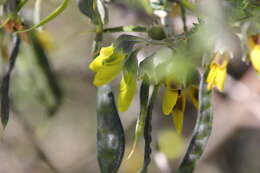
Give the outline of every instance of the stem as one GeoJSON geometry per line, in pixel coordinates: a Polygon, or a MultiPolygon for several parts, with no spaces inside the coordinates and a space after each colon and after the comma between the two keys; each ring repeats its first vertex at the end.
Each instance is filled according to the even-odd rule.
{"type": "Polygon", "coordinates": [[[69,0],[63,0],[63,1],[60,5],[59,7],[58,7],[46,17],[43,19],[37,24],[28,29],[19,31],[16,32],[27,32],[35,29],[47,23],[52,20],[65,10],[66,6],[67,7],[69,0]]]}
{"type": "Polygon", "coordinates": [[[104,29],[104,33],[109,33],[124,32],[147,32],[147,28],[143,26],[118,26],[120,27],[106,28],[104,29]]]}
{"type": "Polygon", "coordinates": [[[186,11],[183,5],[181,3],[181,16],[183,23],[183,30],[185,35],[187,35],[188,31],[187,25],[186,22],[186,11]]]}

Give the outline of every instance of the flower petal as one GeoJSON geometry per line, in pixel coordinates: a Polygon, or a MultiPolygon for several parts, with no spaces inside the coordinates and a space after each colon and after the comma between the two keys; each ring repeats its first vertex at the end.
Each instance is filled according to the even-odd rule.
{"type": "Polygon", "coordinates": [[[92,71],[96,72],[104,65],[104,61],[110,58],[113,53],[114,49],[112,46],[107,47],[101,48],[100,53],[90,64],[89,67],[92,71]]]}
{"type": "Polygon", "coordinates": [[[258,73],[260,73],[260,45],[256,45],[250,53],[250,58],[253,66],[258,73]]]}
{"type": "Polygon", "coordinates": [[[114,47],[112,46],[107,46],[109,47],[105,47],[101,48],[100,53],[100,55],[107,57],[109,57],[113,54],[114,50],[114,47]]]}
{"type": "Polygon", "coordinates": [[[216,67],[217,68],[216,66],[212,66],[209,73],[207,77],[207,80],[206,80],[208,84],[207,87],[208,90],[210,90],[214,87],[216,75],[217,73],[216,67]]]}
{"type": "Polygon", "coordinates": [[[178,90],[173,90],[170,86],[166,86],[164,93],[162,108],[163,112],[165,115],[169,115],[172,112],[173,108],[176,104],[178,96],[178,90]]]}
{"type": "Polygon", "coordinates": [[[95,76],[94,81],[95,82],[93,82],[95,86],[100,86],[105,84],[113,80],[121,71],[123,67],[123,63],[117,63],[117,64],[109,66],[104,66],[98,70],[95,76]]]}
{"type": "Polygon", "coordinates": [[[255,44],[253,37],[254,39],[254,36],[250,36],[249,38],[248,36],[247,44],[250,50],[253,50],[256,45],[256,42],[255,44]]]}
{"type": "Polygon", "coordinates": [[[226,77],[227,71],[227,69],[225,68],[218,68],[217,70],[217,74],[215,79],[215,83],[217,87],[220,91],[223,91],[224,89],[224,85],[226,77]]]}
{"type": "Polygon", "coordinates": [[[173,113],[172,111],[173,121],[174,122],[177,133],[180,134],[182,133],[183,126],[184,112],[183,112],[177,108],[174,108],[173,113]]]}
{"type": "Polygon", "coordinates": [[[191,89],[190,87],[189,93],[191,100],[195,108],[198,110],[198,103],[199,105],[198,96],[198,88],[194,87],[192,87],[191,89]]]}
{"type": "Polygon", "coordinates": [[[135,94],[136,88],[136,77],[134,75],[128,74],[130,75],[124,75],[121,80],[120,85],[118,100],[118,109],[121,113],[122,112],[126,111],[129,107],[135,94]]]}
{"type": "Polygon", "coordinates": [[[122,51],[118,51],[120,52],[116,52],[111,56],[110,57],[110,58],[104,60],[104,65],[113,65],[119,63],[123,61],[125,57],[122,51]]]}

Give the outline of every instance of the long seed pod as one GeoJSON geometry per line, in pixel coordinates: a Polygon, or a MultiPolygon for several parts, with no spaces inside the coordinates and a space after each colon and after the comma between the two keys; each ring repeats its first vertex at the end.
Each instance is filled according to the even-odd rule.
{"type": "Polygon", "coordinates": [[[148,165],[149,165],[151,161],[151,157],[150,156],[152,152],[151,146],[152,138],[151,134],[152,132],[152,114],[153,108],[155,103],[159,88],[159,85],[156,85],[153,90],[153,92],[151,98],[149,102],[147,116],[145,121],[144,134],[145,145],[144,156],[144,162],[142,170],[141,169],[140,173],[146,173],[148,169],[148,165]]]}
{"type": "Polygon", "coordinates": [[[212,92],[207,90],[207,85],[205,81],[206,75],[207,74],[203,72],[201,75],[201,78],[199,92],[199,107],[197,120],[193,134],[188,148],[183,160],[180,165],[179,169],[179,173],[192,173],[195,167],[197,162],[201,157],[206,146],[210,135],[211,134],[213,117],[212,108],[212,92]]]}
{"type": "Polygon", "coordinates": [[[109,85],[98,87],[97,100],[97,141],[98,159],[101,173],[116,173],[119,168],[124,154],[125,144],[124,132],[117,110],[114,99],[114,96],[109,85]]]}
{"type": "Polygon", "coordinates": [[[10,110],[9,105],[9,94],[10,78],[18,55],[20,43],[20,39],[18,35],[16,33],[13,37],[12,46],[8,65],[7,70],[4,75],[3,78],[1,86],[1,121],[3,125],[3,127],[6,127],[7,124],[9,119],[9,114],[10,110]]]}
{"type": "Polygon", "coordinates": [[[144,130],[146,118],[147,116],[148,103],[149,95],[149,84],[146,78],[145,78],[142,83],[141,85],[140,94],[140,114],[137,121],[136,125],[134,141],[133,146],[129,155],[128,154],[128,159],[132,156],[135,150],[138,140],[142,134],[144,130]]]}

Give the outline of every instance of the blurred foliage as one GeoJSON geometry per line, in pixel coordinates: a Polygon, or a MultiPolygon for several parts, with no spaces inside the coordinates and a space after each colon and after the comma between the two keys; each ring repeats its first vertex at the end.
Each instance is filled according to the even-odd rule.
{"type": "MultiPolygon", "coordinates": [[[[186,108],[186,98],[189,94],[197,112],[197,119],[188,148],[178,169],[179,173],[190,173],[194,170],[204,151],[211,133],[212,125],[212,89],[216,87],[223,92],[229,64],[234,59],[250,62],[258,73],[259,72],[260,60],[260,3],[256,0],[213,0],[192,2],[188,0],[171,1],[165,0],[127,0],[123,1],[91,0],[77,0],[76,4],[79,10],[91,23],[94,27],[94,37],[91,54],[92,60],[89,67],[95,74],[93,83],[97,88],[97,130],[97,156],[101,173],[109,173],[118,172],[125,152],[125,140],[126,136],[119,112],[126,112],[136,101],[134,96],[139,92],[139,116],[137,116],[133,145],[128,158],[134,155],[135,148],[139,153],[138,144],[142,135],[144,139],[143,165],[132,169],[144,173],[148,172],[148,167],[154,157],[151,151],[156,151],[152,141],[152,115],[160,88],[164,86],[163,105],[163,114],[171,115],[177,133],[170,131],[164,131],[157,137],[159,149],[169,159],[175,159],[181,156],[184,151],[183,140],[181,136],[184,123],[184,115],[192,112],[186,108]],[[114,14],[113,8],[110,4],[116,5],[120,8],[135,9],[135,13],[146,16],[148,20],[142,26],[133,24],[121,26],[110,16],[114,14]],[[118,76],[122,76],[118,92],[118,99],[114,98],[113,91],[109,85],[118,76]],[[122,33],[114,39],[110,39],[114,33],[122,33]],[[117,23],[115,27],[110,27],[111,22],[117,23]],[[111,46],[104,46],[105,42],[109,42],[111,46]],[[181,32],[176,32],[175,27],[181,32]]],[[[42,6],[40,0],[36,2],[34,11],[31,7],[25,7],[27,0],[4,0],[0,2],[3,9],[0,42],[2,66],[1,77],[1,118],[3,126],[7,125],[10,109],[16,112],[41,108],[49,115],[54,116],[61,105],[63,100],[63,93],[49,60],[49,54],[52,46],[46,33],[41,26],[51,21],[61,14],[68,6],[70,0],[63,0],[56,9],[52,11],[41,20],[33,20],[29,16],[40,19],[42,6]]],[[[53,171],[58,172],[35,141],[31,138],[33,144],[43,160],[53,171]]]]}

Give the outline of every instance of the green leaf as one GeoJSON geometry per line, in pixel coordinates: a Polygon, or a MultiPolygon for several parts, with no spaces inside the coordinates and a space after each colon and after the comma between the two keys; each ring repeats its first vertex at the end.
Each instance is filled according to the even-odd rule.
{"type": "Polygon", "coordinates": [[[199,107],[197,119],[196,123],[191,140],[186,153],[183,160],[180,165],[179,169],[179,173],[191,173],[194,169],[198,160],[200,159],[206,147],[209,138],[211,134],[212,126],[213,115],[212,108],[212,91],[208,91],[207,86],[207,84],[205,80],[206,78],[206,73],[203,72],[201,75],[199,93],[199,107]]]}
{"type": "Polygon", "coordinates": [[[149,80],[150,83],[155,84],[155,85],[159,83],[164,79],[165,73],[161,72],[166,70],[165,69],[165,68],[173,56],[172,49],[171,49],[167,47],[163,47],[158,50],[150,56],[145,58],[140,64],[139,73],[139,77],[147,76],[149,80]],[[161,67],[163,68],[160,68],[161,67]],[[163,69],[165,70],[162,70],[163,69]]]}
{"type": "Polygon", "coordinates": [[[125,145],[125,141],[123,128],[119,117],[115,103],[113,94],[110,87],[107,85],[103,85],[105,86],[98,87],[97,100],[97,152],[100,170],[101,170],[101,173],[116,173],[120,166],[124,153],[125,145]]]}
{"type": "Polygon", "coordinates": [[[8,65],[7,70],[4,74],[1,85],[1,121],[3,125],[3,127],[6,127],[7,124],[9,119],[9,114],[10,110],[9,103],[9,94],[10,80],[11,74],[15,65],[16,60],[18,55],[20,44],[20,39],[18,35],[15,35],[13,36],[12,47],[8,65]]]}
{"type": "Polygon", "coordinates": [[[159,88],[159,85],[155,85],[153,91],[151,98],[149,102],[147,116],[145,121],[144,134],[145,145],[144,154],[144,162],[143,167],[140,173],[146,173],[148,169],[148,165],[149,165],[151,161],[151,157],[150,157],[152,150],[150,144],[151,146],[152,138],[151,134],[152,130],[152,114],[153,108],[155,103],[159,88]]]}
{"type": "Polygon", "coordinates": [[[93,24],[97,25],[98,26],[102,26],[107,23],[108,19],[107,9],[106,8],[104,4],[103,0],[77,0],[80,11],[84,14],[89,17],[93,24]]]}

